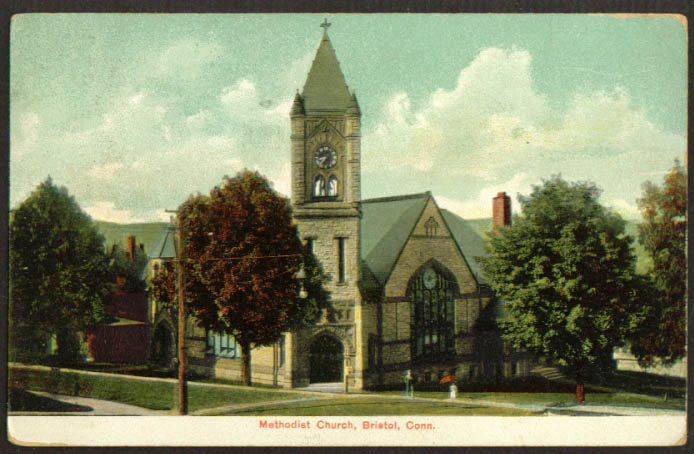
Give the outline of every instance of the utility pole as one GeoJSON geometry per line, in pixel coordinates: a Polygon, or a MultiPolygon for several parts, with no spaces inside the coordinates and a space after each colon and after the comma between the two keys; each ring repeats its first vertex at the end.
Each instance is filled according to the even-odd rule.
{"type": "Polygon", "coordinates": [[[187,414],[187,393],[185,375],[186,358],[185,357],[185,314],[184,291],[184,273],[183,269],[184,259],[184,253],[181,221],[178,212],[174,210],[166,210],[166,212],[176,213],[177,265],[177,277],[178,303],[178,407],[178,414],[183,415],[187,414]]]}

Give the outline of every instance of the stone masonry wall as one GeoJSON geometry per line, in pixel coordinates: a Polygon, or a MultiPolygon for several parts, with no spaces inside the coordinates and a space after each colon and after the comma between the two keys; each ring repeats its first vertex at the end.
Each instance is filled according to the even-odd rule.
{"type": "Polygon", "coordinates": [[[332,300],[355,300],[359,299],[358,281],[360,277],[359,260],[359,219],[355,217],[337,217],[333,218],[306,218],[297,223],[300,238],[304,240],[308,238],[312,238],[314,255],[320,260],[324,272],[329,275],[329,279],[326,283],[326,288],[330,291],[332,300]],[[338,282],[338,237],[345,238],[344,242],[345,272],[345,283],[338,282]]]}

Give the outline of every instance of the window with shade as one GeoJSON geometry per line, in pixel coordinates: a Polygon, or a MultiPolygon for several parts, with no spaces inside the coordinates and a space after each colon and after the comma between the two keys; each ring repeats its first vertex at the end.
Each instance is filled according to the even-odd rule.
{"type": "Polygon", "coordinates": [[[214,356],[229,358],[240,358],[241,355],[240,348],[235,340],[233,336],[227,334],[212,332],[214,331],[207,331],[207,353],[214,354],[214,356]]]}
{"type": "Polygon", "coordinates": [[[408,289],[408,297],[411,307],[411,353],[413,361],[422,361],[430,359],[437,359],[448,356],[454,352],[454,300],[459,288],[452,275],[443,272],[432,266],[427,266],[411,279],[408,289]]]}

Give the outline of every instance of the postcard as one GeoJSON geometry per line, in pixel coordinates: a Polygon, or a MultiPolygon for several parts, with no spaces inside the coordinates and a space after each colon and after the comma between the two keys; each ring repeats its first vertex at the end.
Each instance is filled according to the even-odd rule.
{"type": "Polygon", "coordinates": [[[10,32],[10,265],[8,438],[14,445],[120,446],[673,446],[686,441],[687,22],[679,15],[489,14],[29,14],[13,15],[10,32]]]}

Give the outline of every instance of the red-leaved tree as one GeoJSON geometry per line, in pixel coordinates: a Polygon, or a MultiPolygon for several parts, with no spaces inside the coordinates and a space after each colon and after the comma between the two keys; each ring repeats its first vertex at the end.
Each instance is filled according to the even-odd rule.
{"type": "MultiPolygon", "coordinates": [[[[277,194],[266,180],[256,172],[244,171],[232,178],[226,178],[221,186],[213,188],[209,196],[196,195],[183,203],[178,212],[185,249],[184,265],[186,305],[189,314],[194,316],[198,325],[212,331],[232,335],[241,347],[244,383],[251,384],[251,349],[256,346],[272,344],[278,340],[282,332],[313,322],[327,303],[328,295],[322,284],[324,276],[318,262],[299,240],[296,228],[293,224],[289,201],[277,194]],[[303,267],[306,278],[301,284],[297,279],[297,272],[303,267]],[[300,299],[300,285],[308,296],[300,299]]],[[[163,272],[153,280],[153,296],[165,303],[175,304],[176,300],[172,269],[163,272]]]]}
{"type": "Polygon", "coordinates": [[[687,223],[687,173],[677,161],[674,166],[666,176],[662,187],[647,181],[643,186],[643,195],[638,201],[644,220],[639,226],[640,240],[652,261],[652,267],[649,271],[654,286],[642,310],[645,315],[632,341],[631,350],[643,367],[660,363],[666,365],[672,364],[686,355],[686,286],[687,268],[686,245],[687,223]]]}

